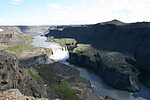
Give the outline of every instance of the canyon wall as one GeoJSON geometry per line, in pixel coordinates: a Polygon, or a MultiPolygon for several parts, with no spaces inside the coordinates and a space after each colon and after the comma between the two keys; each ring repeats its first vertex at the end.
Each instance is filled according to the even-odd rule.
{"type": "Polygon", "coordinates": [[[143,22],[139,23],[134,23],[117,25],[115,24],[109,23],[103,24],[105,23],[100,23],[93,25],[78,26],[74,27],[70,26],[66,26],[63,30],[59,30],[55,29],[56,30],[50,30],[48,34],[45,35],[47,36],[53,36],[57,38],[75,38],[78,42],[79,43],[88,44],[92,44],[92,45],[94,48],[108,51],[115,51],[130,55],[136,58],[140,67],[141,68],[150,71],[150,30],[150,23],[146,22],[143,22]]]}

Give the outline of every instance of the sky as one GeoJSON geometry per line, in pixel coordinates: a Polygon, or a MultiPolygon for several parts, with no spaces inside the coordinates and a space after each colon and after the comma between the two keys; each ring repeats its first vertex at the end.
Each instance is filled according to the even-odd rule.
{"type": "Polygon", "coordinates": [[[109,21],[115,19],[128,23],[133,22],[150,21],[150,0],[0,0],[0,25],[59,25],[80,24],[93,24],[101,22],[109,21]]]}

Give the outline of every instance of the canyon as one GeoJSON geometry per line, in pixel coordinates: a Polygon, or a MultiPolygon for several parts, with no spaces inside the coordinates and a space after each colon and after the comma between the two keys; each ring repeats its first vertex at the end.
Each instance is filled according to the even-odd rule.
{"type": "MultiPolygon", "coordinates": [[[[60,98],[59,94],[51,87],[56,86],[67,84],[69,84],[65,82],[69,82],[74,91],[73,95],[77,95],[83,99],[90,100],[91,96],[95,100],[113,100],[113,98],[108,95],[103,96],[95,94],[92,90],[94,89],[92,84],[86,79],[81,77],[79,71],[75,68],[69,65],[74,64],[84,68],[92,70],[100,76],[107,84],[115,89],[127,91],[131,92],[139,92],[140,95],[143,95],[138,91],[143,91],[143,85],[141,88],[141,82],[148,86],[149,86],[149,76],[150,69],[149,65],[150,59],[150,22],[125,23],[117,20],[110,21],[96,24],[86,25],[74,25],[52,26],[0,26],[0,49],[6,50],[0,52],[1,80],[1,92],[10,89],[18,89],[11,92],[17,92],[21,97],[20,91],[23,95],[30,96],[37,98],[48,98],[49,100],[54,99],[60,98]],[[48,42],[46,37],[52,37],[52,39],[75,39],[76,42],[64,44],[66,40],[63,41],[63,43],[48,42]],[[32,45],[36,47],[29,47],[23,51],[14,52],[8,47],[17,45],[16,49],[20,48],[20,44],[23,45],[32,45]],[[79,47],[81,44],[86,45],[90,45],[90,49],[79,47]],[[29,39],[31,41],[23,41],[23,39],[27,40],[29,39]],[[48,54],[46,48],[49,48],[48,54]],[[71,63],[69,64],[65,61],[66,60],[71,63]],[[14,76],[16,80],[12,80],[14,76]],[[78,51],[78,48],[82,49],[78,51]],[[8,53],[4,51],[10,51],[8,53]],[[15,55],[10,53],[16,53],[15,55]],[[51,73],[47,73],[48,70],[51,73]]],[[[146,94],[145,100],[149,97],[146,89],[146,94]]],[[[134,98],[130,96],[130,100],[139,100],[134,98]]],[[[117,96],[113,96],[118,100],[119,100],[117,96]]],[[[123,97],[122,100],[126,100],[123,97]]]]}

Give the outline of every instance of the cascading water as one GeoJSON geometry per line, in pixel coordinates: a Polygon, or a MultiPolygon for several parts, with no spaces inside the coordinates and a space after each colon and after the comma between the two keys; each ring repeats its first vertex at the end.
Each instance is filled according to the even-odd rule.
{"type": "Polygon", "coordinates": [[[52,54],[50,55],[50,59],[53,59],[55,61],[64,61],[69,58],[69,53],[67,49],[67,48],[62,46],[57,43],[53,42],[46,42],[47,38],[39,35],[40,36],[35,36],[32,43],[31,44],[37,47],[51,48],[50,49],[52,50],[52,54]]]}

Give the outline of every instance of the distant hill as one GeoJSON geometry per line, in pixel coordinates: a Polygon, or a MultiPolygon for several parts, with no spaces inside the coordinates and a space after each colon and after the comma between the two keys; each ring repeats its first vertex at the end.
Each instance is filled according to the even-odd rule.
{"type": "Polygon", "coordinates": [[[115,20],[105,22],[99,23],[102,25],[110,24],[119,25],[123,25],[127,24],[116,19],[113,19],[115,20]]]}

